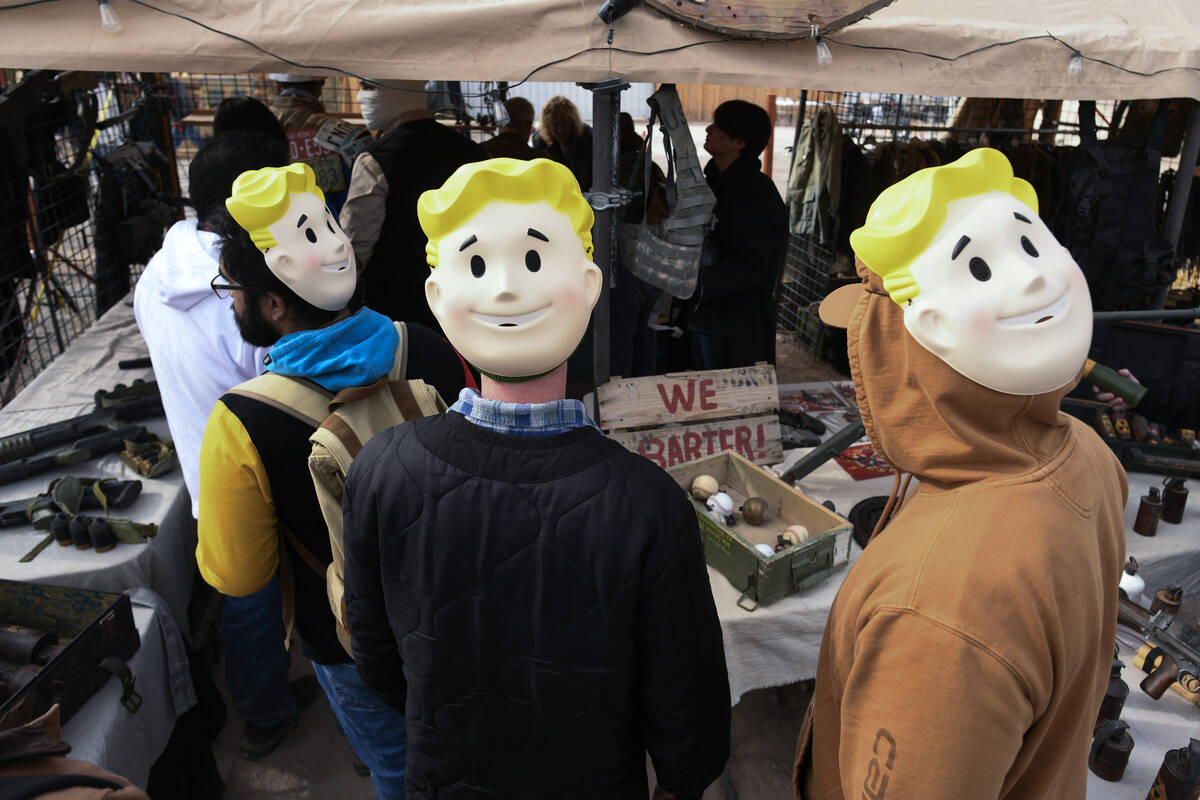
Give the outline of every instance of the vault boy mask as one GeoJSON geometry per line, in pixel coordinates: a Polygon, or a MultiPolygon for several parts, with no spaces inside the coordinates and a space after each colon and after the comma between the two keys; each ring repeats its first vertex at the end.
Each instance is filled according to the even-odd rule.
{"type": "Polygon", "coordinates": [[[1061,246],[1037,215],[1037,197],[1031,185],[1013,176],[1011,165],[1002,153],[982,147],[947,165],[922,170],[883,191],[870,208],[865,225],[851,234],[852,247],[867,267],[880,276],[891,298],[904,309],[904,325],[916,341],[965,377],[988,388],[1012,395],[1034,395],[1058,389],[1074,381],[1082,368],[1091,341],[1092,311],[1085,278],[1065,247],[1061,246]]]}
{"type": "Polygon", "coordinates": [[[544,158],[528,161],[498,158],[461,166],[439,189],[423,192],[418,201],[418,219],[428,238],[427,257],[432,270],[426,282],[427,301],[449,341],[471,364],[495,378],[515,380],[537,377],[561,365],[581,341],[601,289],[601,271],[591,260],[593,214],[569,168],[544,158]]]}
{"type": "Polygon", "coordinates": [[[301,298],[316,307],[328,311],[338,311],[347,305],[356,287],[356,262],[350,241],[324,203],[323,193],[316,184],[314,172],[307,164],[294,163],[282,168],[268,167],[243,173],[234,181],[232,194],[226,201],[226,207],[238,224],[248,232],[272,273],[301,298]]]}

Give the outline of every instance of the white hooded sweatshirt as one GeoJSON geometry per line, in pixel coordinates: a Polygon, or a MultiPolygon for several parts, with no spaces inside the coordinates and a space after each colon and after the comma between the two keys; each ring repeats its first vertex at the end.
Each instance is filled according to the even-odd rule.
{"type": "Polygon", "coordinates": [[[232,298],[220,299],[213,292],[209,284],[218,273],[217,234],[199,230],[194,219],[176,222],[167,232],[161,249],[150,261],[136,285],[133,307],[139,328],[147,344],[169,426],[191,501],[193,518],[198,516],[199,457],[205,424],[219,397],[231,388],[262,373],[267,349],[252,347],[241,338],[232,311],[232,298]]]}

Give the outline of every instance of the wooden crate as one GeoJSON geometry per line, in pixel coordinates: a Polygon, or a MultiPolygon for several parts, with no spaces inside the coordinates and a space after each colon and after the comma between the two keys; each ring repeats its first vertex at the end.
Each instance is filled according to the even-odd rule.
{"type": "Polygon", "coordinates": [[[783,459],[780,427],[777,415],[779,400],[774,366],[761,364],[757,366],[698,372],[686,372],[632,379],[617,378],[598,388],[601,424],[615,441],[666,468],[729,450],[735,451],[756,463],[777,463],[783,459]]]}
{"type": "Polygon", "coordinates": [[[846,520],[736,453],[724,452],[697,461],[670,468],[668,472],[686,492],[697,475],[707,474],[715,477],[721,489],[733,499],[736,511],[747,497],[756,496],[767,500],[770,511],[763,525],[753,526],[740,518],[732,527],[714,521],[704,503],[692,499],[698,518],[707,561],[744,594],[739,604],[749,608],[753,604],[768,604],[790,594],[817,584],[848,562],[852,525],[846,520]],[[806,541],[768,556],[755,549],[756,544],[775,545],[779,534],[792,524],[802,524],[810,531],[810,538],[806,541]]]}

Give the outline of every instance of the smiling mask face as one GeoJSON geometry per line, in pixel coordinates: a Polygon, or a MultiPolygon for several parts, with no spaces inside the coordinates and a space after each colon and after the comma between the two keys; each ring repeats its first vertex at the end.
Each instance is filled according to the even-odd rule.
{"type": "Polygon", "coordinates": [[[588,257],[569,216],[545,201],[533,203],[493,202],[485,205],[462,225],[441,237],[437,247],[437,265],[426,282],[427,300],[450,342],[471,364],[492,375],[514,378],[537,376],[562,365],[581,340],[601,289],[601,271],[588,257]]]}
{"type": "Polygon", "coordinates": [[[356,265],[351,243],[321,199],[307,192],[289,194],[290,204],[282,218],[266,228],[278,244],[264,251],[264,259],[269,269],[300,297],[318,308],[329,311],[339,310],[347,304],[356,287],[356,265]]]}
{"type": "Polygon", "coordinates": [[[1006,192],[994,191],[950,202],[945,221],[929,246],[909,266],[919,293],[903,306],[905,327],[919,343],[965,377],[994,390],[1013,395],[1036,395],[1063,387],[1076,378],[1089,350],[1092,330],[1091,304],[1085,278],[1067,251],[1030,208],[1006,192]]]}
{"type": "Polygon", "coordinates": [[[281,168],[269,167],[242,173],[234,182],[226,207],[238,224],[249,233],[270,271],[298,296],[312,305],[325,311],[336,311],[345,307],[355,291],[357,278],[355,259],[349,239],[326,206],[312,170],[307,164],[295,163],[281,168]]]}

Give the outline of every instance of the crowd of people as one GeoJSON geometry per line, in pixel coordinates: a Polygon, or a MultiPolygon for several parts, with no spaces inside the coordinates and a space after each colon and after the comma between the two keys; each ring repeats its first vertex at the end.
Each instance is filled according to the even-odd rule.
{"type": "MultiPolygon", "coordinates": [[[[698,798],[724,769],[730,746],[730,696],[722,639],[691,502],[661,469],[604,437],[581,402],[565,397],[567,359],[584,337],[604,278],[591,259],[591,131],[568,98],[551,98],[536,121],[528,100],[508,99],[508,123],[480,145],[433,119],[421,84],[362,87],[358,97],[373,138],[348,165],[337,209],[309,164],[288,164],[288,134],[322,123],[319,78],[276,74],[279,95],[271,110],[249,97],[226,100],[188,172],[196,218],[175,223],[137,285],[133,306],[152,360],[197,523],[199,573],[225,598],[221,617],[228,691],[244,723],[240,754],[250,760],[268,756],[296,727],[298,710],[323,694],[379,797],[647,797],[646,753],[658,777],[655,798],[698,798]],[[354,440],[341,508],[345,531],[330,526],[309,465],[313,438],[332,412],[393,386],[396,375],[432,388],[449,409],[354,440]],[[315,676],[289,681],[293,638],[315,676]]],[[[1113,633],[1100,616],[1115,594],[1124,488],[1101,448],[1016,390],[1004,404],[962,374],[953,358],[905,335],[901,299],[866,270],[886,271],[915,245],[884,222],[878,261],[862,268],[873,306],[849,323],[852,357],[874,392],[860,395],[873,437],[884,433],[889,460],[931,480],[920,518],[902,514],[892,524],[909,535],[882,537],[835,606],[795,771],[796,797],[1082,797],[1082,755],[1106,679],[1113,633]],[[1040,557],[1064,567],[1012,605],[987,560],[960,553],[963,541],[983,552],[990,525],[958,507],[956,489],[977,483],[989,509],[1037,508],[1071,544],[1025,534],[1002,548],[1004,558],[1044,575],[1040,557]],[[900,392],[914,385],[951,405],[975,427],[966,440],[954,417],[924,415],[900,392]],[[1067,605],[1091,622],[1047,644],[1039,639],[1067,605]],[[944,468],[942,453],[978,454],[973,469],[944,468]],[[1080,552],[1089,552],[1086,592],[1075,592],[1080,552]],[[937,537],[951,523],[966,530],[956,549],[937,537]],[[1017,616],[999,623],[989,611],[1002,606],[1017,616]],[[962,597],[983,591],[979,614],[962,597]],[[930,702],[910,702],[918,684],[930,702]]],[[[787,209],[759,161],[772,125],[764,109],[736,99],[719,105],[707,130],[705,178],[718,200],[695,295],[676,302],[695,368],[714,369],[774,360],[773,296],[786,240],[787,209]]],[[[655,347],[645,334],[663,307],[662,294],[622,268],[614,280],[614,349],[626,374],[655,373],[655,347]]],[[[1024,222],[1022,247],[1052,255],[1051,238],[1024,216],[1010,168],[1001,204],[1024,222]]],[[[653,171],[652,189],[624,219],[652,223],[672,213],[663,175],[653,171]]],[[[621,120],[622,181],[643,170],[644,145],[630,118],[621,120]]],[[[903,211],[935,232],[956,197],[921,188],[934,208],[903,211]]],[[[921,277],[920,303],[936,303],[947,277],[921,277]]],[[[1002,303],[1020,287],[998,279],[979,303],[1002,303]]],[[[984,241],[991,219],[980,216],[971,235],[984,241]]]]}

